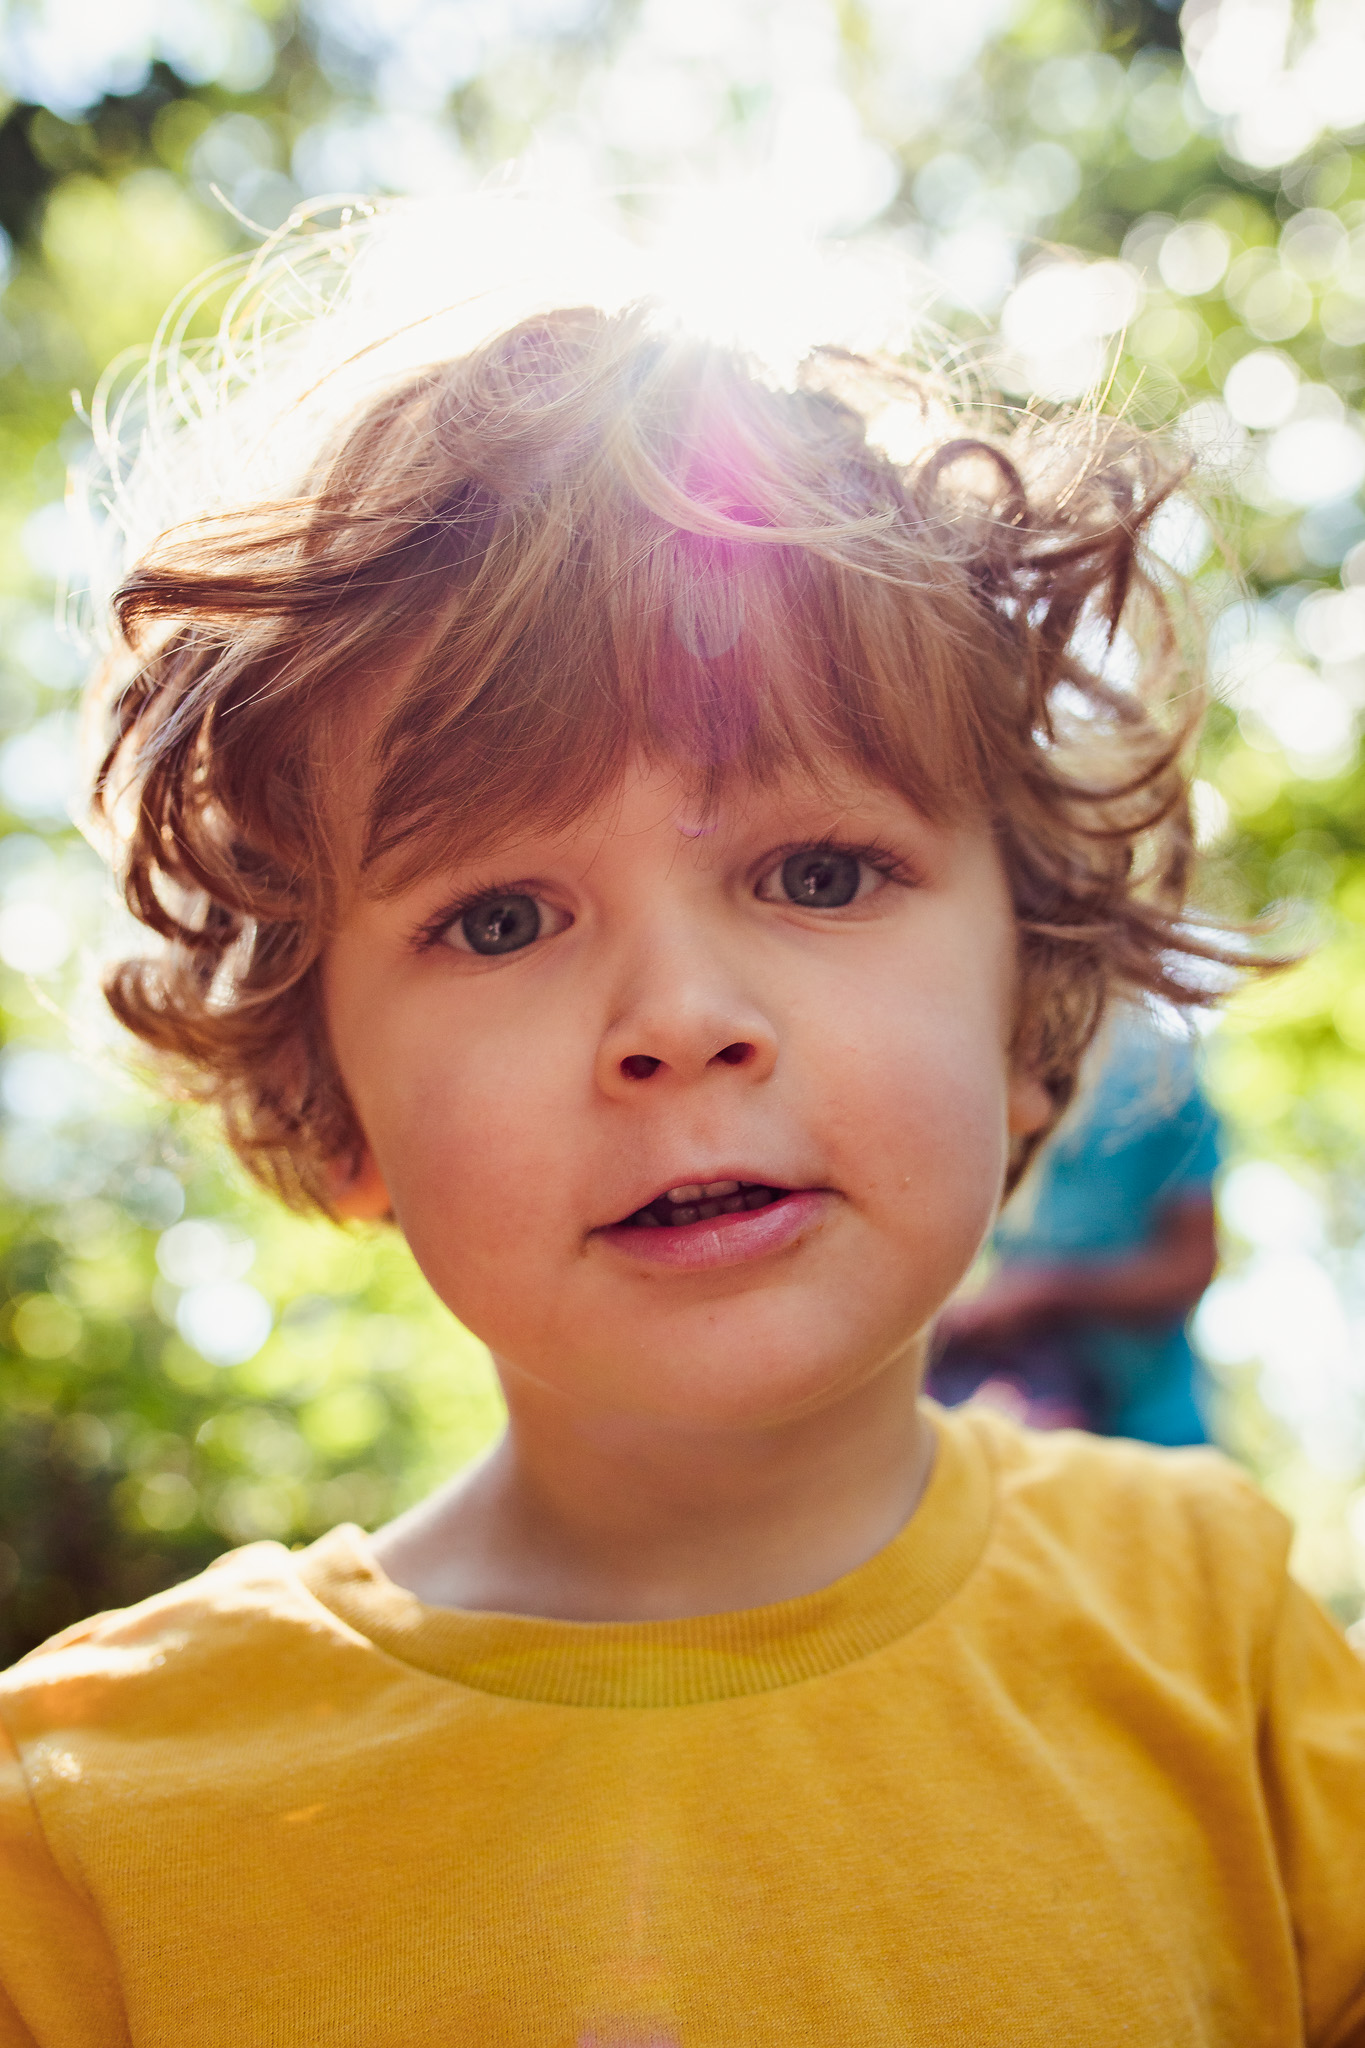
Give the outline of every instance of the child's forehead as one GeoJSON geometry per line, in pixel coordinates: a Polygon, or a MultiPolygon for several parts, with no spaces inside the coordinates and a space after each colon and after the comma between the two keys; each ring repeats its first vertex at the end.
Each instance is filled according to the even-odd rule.
{"type": "Polygon", "coordinates": [[[862,494],[876,514],[852,524],[834,484],[858,453],[842,432],[836,449],[806,450],[808,476],[784,477],[771,448],[770,504],[718,537],[689,527],[704,516],[671,473],[697,450],[676,450],[651,485],[605,444],[568,469],[532,504],[491,508],[476,546],[457,562],[433,555],[431,576],[394,583],[402,594],[418,588],[433,614],[374,688],[358,692],[368,744],[369,806],[357,859],[366,892],[392,893],[435,867],[512,844],[519,835],[591,830],[612,803],[631,757],[672,765],[700,827],[803,780],[837,803],[852,780],[904,790],[930,814],[954,814],[986,795],[978,688],[1001,667],[989,620],[960,564],[935,548],[862,447],[862,494]],[[822,481],[830,503],[809,503],[822,481]]]}
{"type": "MultiPolygon", "coordinates": [[[[413,883],[453,868],[494,866],[546,859],[589,867],[609,852],[628,857],[642,843],[707,864],[752,841],[868,835],[894,827],[928,835],[937,829],[904,794],[855,764],[831,763],[818,775],[795,767],[759,778],[738,768],[720,782],[691,767],[634,755],[611,784],[569,817],[507,818],[482,828],[452,815],[445,835],[438,829],[428,836],[422,876],[408,871],[403,881],[413,883]]],[[[390,893],[379,876],[377,894],[390,893]]]]}

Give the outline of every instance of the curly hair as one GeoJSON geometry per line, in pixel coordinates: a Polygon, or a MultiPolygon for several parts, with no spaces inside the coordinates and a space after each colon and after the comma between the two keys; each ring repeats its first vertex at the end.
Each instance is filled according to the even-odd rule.
{"type": "Polygon", "coordinates": [[[1042,1078],[1060,1115],[1110,994],[1127,989],[1196,1005],[1211,999],[1207,963],[1230,955],[1184,913],[1192,849],[1184,762],[1200,709],[1197,657],[1185,643],[1170,576],[1149,558],[1144,536],[1183,470],[1157,443],[1102,415],[1004,418],[892,363],[818,349],[790,389],[773,385],[737,353],[665,327],[647,306],[612,313],[573,307],[523,320],[461,355],[402,375],[338,420],[292,494],[171,528],[139,558],[112,600],[120,638],[94,693],[103,728],[94,799],[131,910],[163,943],[113,969],[106,992],[117,1017],[172,1068],[176,1086],[216,1105],[246,1167],[290,1203],[329,1209],[336,1172],[362,1157],[364,1141],[330,1056],[318,964],[352,890],[385,893],[512,830],[567,824],[607,793],[634,754],[678,766],[704,802],[729,780],[852,768],[896,789],[935,820],[986,820],[996,835],[1019,924],[1019,984],[1014,1056],[1042,1078]],[[893,462],[874,437],[888,406],[919,435],[913,460],[893,462]]]}

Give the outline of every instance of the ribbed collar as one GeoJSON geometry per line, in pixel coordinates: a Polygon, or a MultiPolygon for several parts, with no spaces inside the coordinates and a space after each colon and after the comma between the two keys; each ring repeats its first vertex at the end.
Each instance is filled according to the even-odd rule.
{"type": "Polygon", "coordinates": [[[992,1476],[984,1448],[968,1420],[931,1411],[938,1444],[932,1477],[914,1514],[892,1542],[854,1571],[810,1595],[753,1609],[677,1620],[591,1624],[432,1607],[385,1577],[362,1530],[346,1524],[322,1538],[294,1560],[303,1584],[335,1615],[386,1653],[435,1676],[502,1697],[574,1707],[609,1708],[681,1707],[763,1692],[821,1676],[874,1653],[926,1620],[963,1584],[984,1548],[992,1507],[992,1476]]]}

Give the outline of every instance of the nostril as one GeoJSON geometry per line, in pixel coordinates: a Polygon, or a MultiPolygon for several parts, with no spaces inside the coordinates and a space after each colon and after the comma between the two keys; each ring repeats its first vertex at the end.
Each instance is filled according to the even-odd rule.
{"type": "Polygon", "coordinates": [[[660,1060],[652,1056],[644,1055],[632,1055],[621,1059],[621,1071],[626,1077],[638,1080],[648,1079],[660,1065],[660,1060]]]}
{"type": "Polygon", "coordinates": [[[754,1053],[754,1046],[748,1042],[733,1042],[720,1050],[714,1057],[727,1065],[738,1066],[748,1061],[754,1053]]]}

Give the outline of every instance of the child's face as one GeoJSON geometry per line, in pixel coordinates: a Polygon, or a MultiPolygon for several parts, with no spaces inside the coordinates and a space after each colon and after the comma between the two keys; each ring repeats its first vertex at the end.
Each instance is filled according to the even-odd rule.
{"type": "Polygon", "coordinates": [[[737,788],[702,819],[673,775],[641,769],[568,832],[505,844],[386,901],[358,901],[325,959],[325,1000],[336,1057],[401,1227],[435,1291],[510,1370],[591,1408],[698,1427],[778,1422],[840,1398],[906,1350],[968,1268],[995,1211],[1012,1134],[1042,1127],[1050,1106],[1039,1084],[1009,1071],[1016,936],[1004,875],[986,830],[935,828],[894,792],[851,776],[832,798],[799,785],[737,788]]]}

